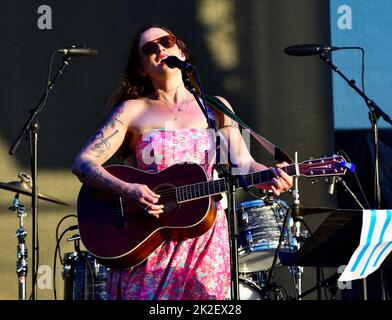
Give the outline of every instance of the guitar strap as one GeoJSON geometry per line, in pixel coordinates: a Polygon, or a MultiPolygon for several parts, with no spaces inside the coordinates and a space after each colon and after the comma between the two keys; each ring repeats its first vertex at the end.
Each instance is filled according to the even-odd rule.
{"type": "Polygon", "coordinates": [[[284,151],[257,133],[252,129],[245,123],[224,104],[221,100],[214,96],[206,95],[206,100],[208,104],[216,110],[221,112],[226,115],[230,118],[235,121],[244,128],[249,130],[253,137],[273,156],[276,161],[280,162],[284,162],[290,163],[294,162],[290,156],[284,151]]]}

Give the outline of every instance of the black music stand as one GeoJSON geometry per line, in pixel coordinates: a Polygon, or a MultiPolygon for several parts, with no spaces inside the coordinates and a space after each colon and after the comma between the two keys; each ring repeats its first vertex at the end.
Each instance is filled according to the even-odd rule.
{"type": "MultiPolygon", "coordinates": [[[[331,213],[303,246],[286,261],[282,261],[282,265],[293,266],[330,267],[337,268],[348,264],[352,255],[359,245],[362,226],[362,210],[338,209],[331,213]]],[[[325,285],[329,285],[330,282],[336,282],[339,277],[339,273],[337,272],[329,278],[319,283],[313,288],[303,293],[304,296],[313,291],[325,285]]],[[[384,270],[392,269],[392,255],[389,255],[383,262],[380,268],[384,270]]],[[[367,300],[366,283],[363,283],[363,298],[367,300]]]]}
{"type": "MultiPolygon", "coordinates": [[[[291,266],[333,267],[337,268],[343,265],[347,265],[352,255],[357,248],[359,244],[362,226],[362,210],[338,209],[331,213],[307,241],[302,246],[298,252],[294,253],[288,260],[283,262],[284,265],[291,266]]],[[[392,268],[392,255],[389,255],[384,261],[381,267],[387,269],[392,268]]]]}

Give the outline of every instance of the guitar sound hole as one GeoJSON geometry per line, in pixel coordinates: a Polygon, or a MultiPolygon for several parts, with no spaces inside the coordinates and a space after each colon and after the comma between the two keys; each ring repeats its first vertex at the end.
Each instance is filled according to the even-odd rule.
{"type": "Polygon", "coordinates": [[[162,184],[153,189],[154,192],[161,195],[158,204],[160,204],[164,205],[163,212],[165,214],[169,214],[173,212],[178,206],[178,204],[176,200],[176,190],[174,185],[168,184],[162,184]]]}

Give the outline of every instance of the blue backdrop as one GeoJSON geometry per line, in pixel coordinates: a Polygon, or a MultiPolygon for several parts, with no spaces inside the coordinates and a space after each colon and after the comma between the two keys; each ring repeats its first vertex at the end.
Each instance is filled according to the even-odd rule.
{"type": "MultiPolygon", "coordinates": [[[[365,49],[365,93],[378,104],[378,106],[391,116],[392,112],[392,66],[391,62],[392,44],[392,0],[374,0],[370,1],[356,0],[330,0],[331,34],[331,45],[338,46],[359,46],[365,49]]],[[[334,120],[335,129],[367,129],[371,127],[368,118],[368,109],[362,98],[339,77],[335,72],[332,79],[333,87],[334,120]]],[[[356,80],[357,86],[361,89],[361,52],[356,50],[339,50],[332,53],[333,61],[348,78],[356,80]]],[[[381,119],[379,123],[379,128],[390,128],[391,126],[381,119]]]]}

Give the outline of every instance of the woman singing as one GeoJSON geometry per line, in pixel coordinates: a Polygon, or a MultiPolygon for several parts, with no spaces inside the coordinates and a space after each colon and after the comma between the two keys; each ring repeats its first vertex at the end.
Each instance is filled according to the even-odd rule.
{"type": "MultiPolygon", "coordinates": [[[[158,219],[163,210],[159,195],[143,184],[125,182],[109,173],[102,165],[119,150],[126,150],[126,157],[123,163],[150,172],[157,172],[163,170],[176,163],[191,162],[200,164],[211,179],[215,162],[205,155],[215,150],[214,142],[209,135],[205,116],[192,95],[184,86],[185,72],[177,68],[169,68],[163,60],[169,56],[175,56],[183,61],[191,62],[190,56],[184,43],[165,27],[152,25],[144,28],[136,35],[130,52],[129,59],[118,90],[111,100],[111,109],[98,131],[84,146],[76,157],[73,167],[73,173],[77,175],[81,182],[95,188],[116,194],[137,204],[147,213],[158,219]]],[[[230,264],[228,230],[225,212],[221,202],[216,202],[216,218],[212,227],[201,236],[181,241],[167,241],[162,244],[142,263],[129,269],[112,269],[109,281],[110,295],[112,299],[146,300],[151,299],[224,299],[229,291],[230,283],[230,264]]],[[[216,124],[226,143],[230,140],[232,161],[251,172],[269,169],[253,159],[244,142],[237,124],[219,112],[214,110],[216,124]]],[[[279,168],[275,169],[276,176],[270,184],[260,186],[265,189],[270,189],[277,195],[289,189],[292,185],[292,178],[279,168]]],[[[228,108],[233,109],[225,99],[218,97],[228,108]]],[[[188,75],[197,89],[192,75],[188,75]]]]}

